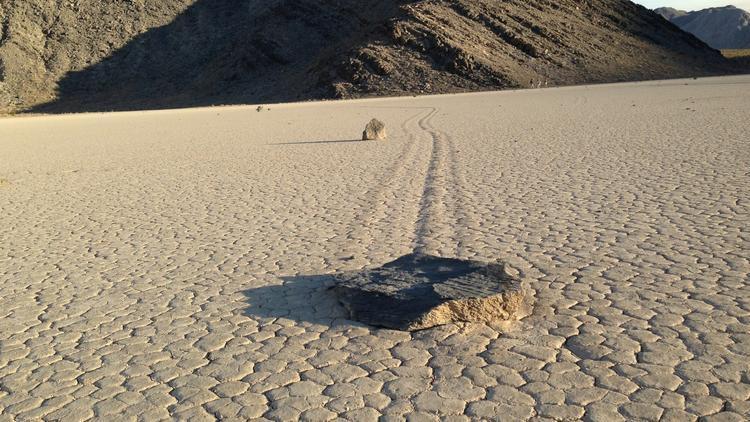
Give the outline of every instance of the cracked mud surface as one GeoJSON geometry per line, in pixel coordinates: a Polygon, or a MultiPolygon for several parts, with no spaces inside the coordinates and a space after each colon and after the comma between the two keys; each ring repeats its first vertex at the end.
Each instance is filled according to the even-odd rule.
{"type": "Polygon", "coordinates": [[[572,419],[605,420],[745,420],[750,412],[749,153],[747,142],[750,77],[736,77],[452,96],[280,105],[258,114],[253,107],[5,119],[0,122],[0,178],[8,181],[0,193],[0,421],[261,418],[272,420],[391,420],[572,419]],[[414,333],[375,329],[348,320],[328,289],[331,273],[380,265],[415,249],[444,256],[506,261],[521,273],[535,297],[534,314],[513,325],[449,325],[414,333]],[[390,141],[352,142],[372,116],[387,122],[390,141]]]}

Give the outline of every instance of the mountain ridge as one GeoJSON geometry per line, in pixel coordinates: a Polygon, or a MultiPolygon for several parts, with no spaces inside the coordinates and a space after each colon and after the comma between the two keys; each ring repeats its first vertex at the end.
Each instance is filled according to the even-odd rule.
{"type": "Polygon", "coordinates": [[[685,31],[694,35],[715,49],[750,49],[750,13],[742,9],[730,5],[721,7],[708,8],[691,12],[669,8],[658,8],[654,11],[659,14],[685,31]]]}
{"type": "Polygon", "coordinates": [[[281,102],[317,99],[458,92],[512,88],[714,75],[734,72],[733,65],[696,38],[679,30],[651,11],[626,0],[555,1],[541,0],[495,2],[487,0],[276,0],[239,2],[228,0],[98,0],[54,1],[55,7],[47,0],[12,0],[0,10],[0,22],[4,22],[0,46],[0,109],[47,112],[124,110],[222,104],[281,102]]]}

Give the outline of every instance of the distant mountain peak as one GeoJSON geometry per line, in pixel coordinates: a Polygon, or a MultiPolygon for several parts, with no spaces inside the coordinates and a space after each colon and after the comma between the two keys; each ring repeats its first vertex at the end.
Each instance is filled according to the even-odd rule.
{"type": "Polygon", "coordinates": [[[708,8],[696,11],[688,12],[670,8],[659,8],[654,11],[685,31],[693,34],[712,47],[718,49],[745,49],[750,48],[750,13],[733,5],[708,8]]]}
{"type": "Polygon", "coordinates": [[[666,20],[671,20],[676,17],[681,16],[688,14],[688,12],[683,10],[676,9],[671,7],[663,7],[653,10],[657,13],[663,16],[666,20]]]}

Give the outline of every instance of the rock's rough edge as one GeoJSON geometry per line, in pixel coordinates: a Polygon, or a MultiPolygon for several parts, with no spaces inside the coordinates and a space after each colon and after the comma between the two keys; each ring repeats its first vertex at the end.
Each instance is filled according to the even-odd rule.
{"type": "Polygon", "coordinates": [[[510,321],[520,319],[518,315],[524,298],[523,290],[519,289],[510,292],[479,299],[470,299],[450,301],[434,308],[413,324],[407,327],[408,331],[419,330],[450,323],[465,322],[477,322],[488,323],[502,321],[510,321]]]}

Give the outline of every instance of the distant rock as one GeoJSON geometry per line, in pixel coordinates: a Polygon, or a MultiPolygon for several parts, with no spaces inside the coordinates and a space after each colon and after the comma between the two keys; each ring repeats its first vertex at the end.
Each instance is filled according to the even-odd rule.
{"type": "Polygon", "coordinates": [[[366,126],[365,130],[363,131],[363,135],[362,140],[382,140],[386,138],[385,124],[377,119],[372,119],[366,126]]]}
{"type": "Polygon", "coordinates": [[[524,297],[519,279],[507,273],[504,264],[443,258],[414,252],[378,268],[335,275],[336,285],[332,288],[352,319],[371,325],[406,331],[419,330],[454,322],[486,322],[514,320],[519,319],[524,297]]]}
{"type": "Polygon", "coordinates": [[[715,49],[750,49],[750,14],[746,11],[733,6],[725,7],[708,8],[702,10],[689,12],[668,8],[660,8],[655,11],[685,31],[694,35],[715,49]]]}

